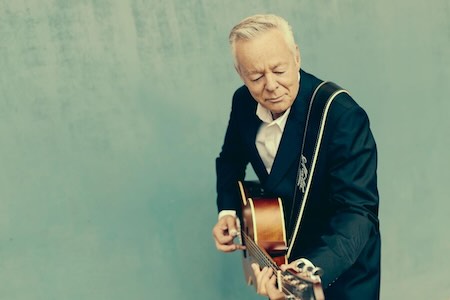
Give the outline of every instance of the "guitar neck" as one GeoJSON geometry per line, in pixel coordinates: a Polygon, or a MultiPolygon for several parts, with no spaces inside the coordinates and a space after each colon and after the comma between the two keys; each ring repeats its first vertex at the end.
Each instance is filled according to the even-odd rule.
{"type": "Polygon", "coordinates": [[[275,272],[280,270],[280,269],[276,263],[268,253],[263,249],[256,244],[252,238],[248,236],[245,232],[242,232],[247,250],[252,258],[253,259],[262,267],[268,267],[272,268],[275,272]]]}
{"type": "Polygon", "coordinates": [[[246,244],[246,251],[248,251],[253,260],[261,267],[267,267],[272,268],[277,277],[277,285],[284,294],[286,299],[299,300],[319,300],[324,298],[315,296],[314,288],[311,282],[302,280],[302,279],[287,271],[282,271],[276,263],[265,250],[257,245],[252,238],[248,236],[245,232],[241,232],[246,244]]]}

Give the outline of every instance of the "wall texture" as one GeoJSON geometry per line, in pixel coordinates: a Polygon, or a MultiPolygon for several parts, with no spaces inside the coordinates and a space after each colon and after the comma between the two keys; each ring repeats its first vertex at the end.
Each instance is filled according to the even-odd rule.
{"type": "Polygon", "coordinates": [[[243,281],[238,253],[227,255],[216,252],[211,237],[211,229],[216,219],[214,180],[214,159],[220,150],[234,89],[241,84],[234,71],[227,43],[229,29],[243,17],[260,12],[272,12],[285,16],[292,25],[301,48],[304,68],[324,79],[332,80],[347,88],[368,112],[379,147],[379,177],[383,242],[383,268],[382,299],[450,299],[450,259],[448,182],[450,178],[449,140],[450,80],[450,5],[447,0],[421,1],[416,0],[382,1],[333,0],[305,1],[130,0],[114,1],[0,0],[0,299],[18,300],[39,299],[259,299],[243,281]]]}

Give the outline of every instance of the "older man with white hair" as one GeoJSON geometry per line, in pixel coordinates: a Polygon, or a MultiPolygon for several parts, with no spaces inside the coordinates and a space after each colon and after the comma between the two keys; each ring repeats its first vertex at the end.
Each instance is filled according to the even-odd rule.
{"type": "MultiPolygon", "coordinates": [[[[232,29],[229,37],[236,70],[244,84],[234,92],[230,117],[221,153],[216,161],[218,221],[212,230],[216,246],[220,251],[229,252],[246,248],[234,239],[239,233],[237,218],[241,213],[241,203],[236,183],[245,179],[245,167],[250,163],[265,191],[282,199],[288,243],[286,251],[289,266],[296,266],[299,261],[306,262],[323,270],[321,281],[326,299],[348,300],[379,299],[380,271],[380,240],[378,214],[378,196],[376,172],[377,164],[377,151],[367,115],[348,93],[338,93],[327,108],[327,117],[311,115],[309,108],[314,94],[324,82],[301,69],[301,56],[290,26],[283,18],[273,15],[256,15],[244,19],[232,29]],[[309,119],[322,118],[323,127],[320,136],[320,144],[313,145],[304,137],[314,131],[308,127],[309,119]],[[313,164],[305,159],[302,151],[308,148],[317,149],[313,164]],[[299,178],[303,175],[308,183],[306,195],[303,186],[299,187],[299,178]]],[[[258,293],[277,299],[283,299],[285,295],[275,288],[275,278],[270,268],[254,266],[258,293]]]]}

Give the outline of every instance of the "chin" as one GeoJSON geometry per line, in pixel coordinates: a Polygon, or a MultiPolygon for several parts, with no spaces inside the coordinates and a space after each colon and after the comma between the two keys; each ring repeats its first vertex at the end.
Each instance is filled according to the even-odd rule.
{"type": "Polygon", "coordinates": [[[289,110],[290,105],[287,103],[279,103],[281,104],[276,104],[272,106],[272,109],[268,109],[275,113],[282,113],[286,111],[288,108],[289,110]]]}

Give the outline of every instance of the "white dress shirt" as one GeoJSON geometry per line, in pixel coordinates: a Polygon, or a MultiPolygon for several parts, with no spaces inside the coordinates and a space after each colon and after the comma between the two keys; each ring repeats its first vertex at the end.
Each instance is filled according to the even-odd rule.
{"type": "MultiPolygon", "coordinates": [[[[256,113],[257,116],[261,119],[262,123],[256,136],[255,144],[259,154],[267,170],[268,174],[270,174],[271,170],[282,136],[291,107],[281,116],[274,120],[271,112],[258,103],[256,113]]],[[[233,210],[223,210],[219,212],[218,219],[226,215],[231,215],[236,216],[236,212],[233,210]]]]}
{"type": "Polygon", "coordinates": [[[287,120],[290,110],[290,108],[281,116],[274,120],[270,111],[258,103],[256,114],[263,122],[260,127],[256,137],[256,141],[255,141],[258,152],[267,170],[268,174],[270,174],[274,160],[276,155],[287,120]]]}

